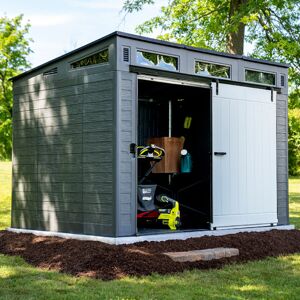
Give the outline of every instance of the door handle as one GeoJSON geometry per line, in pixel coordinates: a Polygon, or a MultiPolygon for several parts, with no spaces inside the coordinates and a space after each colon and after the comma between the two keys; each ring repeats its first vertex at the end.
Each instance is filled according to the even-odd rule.
{"type": "Polygon", "coordinates": [[[223,156],[227,154],[226,152],[214,152],[214,155],[219,156],[223,156]]]}

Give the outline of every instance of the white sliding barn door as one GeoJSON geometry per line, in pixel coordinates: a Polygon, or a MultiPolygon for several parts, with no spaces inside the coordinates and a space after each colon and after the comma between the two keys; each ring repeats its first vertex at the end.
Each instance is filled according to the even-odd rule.
{"type": "Polygon", "coordinates": [[[277,223],[276,163],[276,92],[268,90],[225,84],[218,84],[218,94],[216,94],[216,84],[214,84],[212,105],[213,109],[213,221],[210,227],[233,227],[259,225],[277,223]]]}

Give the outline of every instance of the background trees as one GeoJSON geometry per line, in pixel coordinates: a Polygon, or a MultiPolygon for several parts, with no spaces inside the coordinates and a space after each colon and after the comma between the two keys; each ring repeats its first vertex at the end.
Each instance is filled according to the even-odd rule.
{"type": "Polygon", "coordinates": [[[31,50],[29,46],[30,40],[27,36],[29,28],[29,24],[22,25],[22,15],[10,19],[7,17],[0,17],[0,160],[11,159],[12,141],[12,106],[13,102],[12,91],[12,84],[8,79],[20,73],[30,66],[29,62],[27,61],[27,57],[31,50]]]}
{"type": "MultiPolygon", "coordinates": [[[[289,63],[291,67],[289,75],[290,94],[289,101],[289,167],[291,175],[300,175],[300,2],[296,0],[175,0],[170,0],[167,6],[162,6],[160,15],[144,22],[135,30],[142,35],[159,30],[158,39],[169,40],[189,45],[237,54],[244,54],[244,46],[246,42],[252,46],[249,55],[253,57],[289,63]]],[[[123,9],[127,14],[142,10],[143,6],[147,4],[154,4],[155,0],[125,0],[123,9]]]]}

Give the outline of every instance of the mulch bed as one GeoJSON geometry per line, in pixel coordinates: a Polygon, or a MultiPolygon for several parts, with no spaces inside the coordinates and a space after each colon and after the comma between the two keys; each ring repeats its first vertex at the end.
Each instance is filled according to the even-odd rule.
{"type": "Polygon", "coordinates": [[[194,238],[183,240],[177,240],[161,242],[143,242],[130,245],[115,246],[93,241],[83,241],[50,237],[40,237],[30,234],[19,234],[6,231],[0,231],[0,253],[8,255],[18,255],[34,266],[49,269],[53,269],[77,276],[87,276],[106,280],[110,280],[127,276],[137,276],[148,275],[152,273],[167,274],[181,272],[185,270],[198,269],[219,268],[227,264],[261,259],[272,256],[276,256],[300,252],[300,231],[296,230],[285,231],[274,230],[267,232],[241,233],[223,236],[194,238]],[[178,263],[165,256],[162,252],[198,250],[217,247],[228,247],[239,248],[240,256],[211,261],[205,261],[178,263]]]}

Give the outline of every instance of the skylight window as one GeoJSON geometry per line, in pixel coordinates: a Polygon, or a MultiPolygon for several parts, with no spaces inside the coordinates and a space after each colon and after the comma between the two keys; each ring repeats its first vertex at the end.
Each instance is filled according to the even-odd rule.
{"type": "Polygon", "coordinates": [[[108,49],[106,49],[92,55],[85,57],[79,60],[72,63],[71,62],[71,66],[74,70],[76,68],[80,68],[92,65],[108,63],[109,59],[109,54],[108,49]]]}
{"type": "Polygon", "coordinates": [[[275,74],[273,73],[262,72],[258,71],[250,70],[246,69],[245,72],[245,81],[256,83],[264,84],[269,85],[275,85],[276,83],[275,74]]]}
{"type": "Polygon", "coordinates": [[[171,71],[177,71],[178,69],[178,58],[173,56],[163,55],[156,53],[147,52],[143,51],[137,51],[136,58],[137,63],[141,65],[153,67],[157,67],[163,69],[165,69],[171,71]]]}
{"type": "Polygon", "coordinates": [[[195,64],[195,72],[197,75],[206,76],[218,77],[222,78],[226,78],[230,79],[231,76],[230,67],[228,66],[216,64],[205,62],[200,61],[196,61],[195,64]]]}

